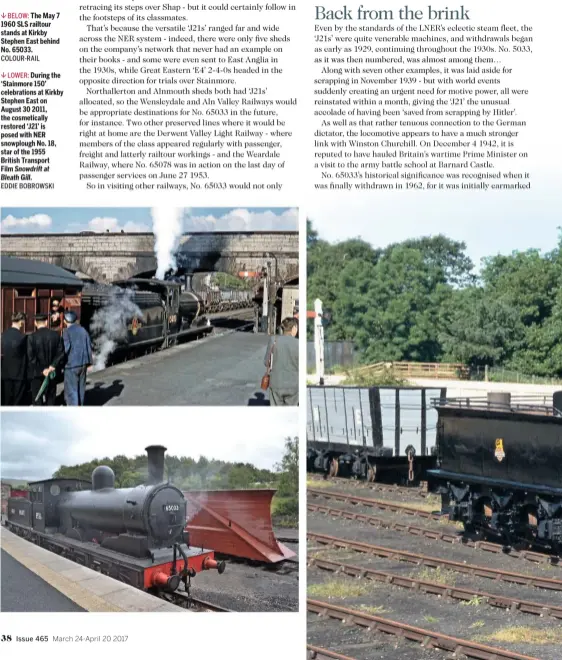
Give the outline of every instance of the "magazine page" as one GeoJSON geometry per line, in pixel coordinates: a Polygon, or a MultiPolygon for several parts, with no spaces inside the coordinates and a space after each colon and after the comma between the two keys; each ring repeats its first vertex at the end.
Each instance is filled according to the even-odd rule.
{"type": "Polygon", "coordinates": [[[311,196],[307,201],[307,543],[307,643],[310,657],[384,658],[483,657],[552,660],[560,656],[561,626],[552,617],[561,603],[556,591],[562,584],[559,566],[560,442],[562,438],[562,244],[558,116],[559,94],[551,79],[557,68],[557,7],[549,5],[554,21],[544,19],[545,6],[498,2],[432,3],[327,4],[316,8],[314,28],[313,101],[314,158],[311,196]],[[536,602],[551,620],[532,615],[536,602]]]}
{"type": "Polygon", "coordinates": [[[561,484],[559,470],[562,427],[562,262],[557,70],[559,6],[475,1],[456,4],[215,2],[28,2],[0,12],[1,136],[0,174],[1,384],[0,474],[2,485],[0,641],[9,654],[39,647],[50,653],[162,654],[178,643],[207,658],[386,658],[465,657],[553,660],[559,656],[561,484]]]}

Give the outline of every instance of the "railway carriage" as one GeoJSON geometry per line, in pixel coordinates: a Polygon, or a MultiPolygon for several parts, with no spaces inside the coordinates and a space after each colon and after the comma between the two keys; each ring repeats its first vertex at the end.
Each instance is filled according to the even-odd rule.
{"type": "Polygon", "coordinates": [[[0,256],[1,272],[2,309],[1,318],[1,332],[11,326],[11,315],[16,312],[22,312],[26,313],[25,332],[29,333],[34,331],[34,317],[38,314],[49,314],[49,326],[58,331],[62,331],[63,323],[53,324],[50,314],[52,302],[57,299],[62,309],[75,312],[79,320],[81,315],[83,281],[68,271],[52,264],[24,259],[0,256]]]}

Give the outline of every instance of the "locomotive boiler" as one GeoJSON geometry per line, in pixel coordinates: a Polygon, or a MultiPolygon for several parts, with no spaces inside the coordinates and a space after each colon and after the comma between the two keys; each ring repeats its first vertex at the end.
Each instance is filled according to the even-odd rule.
{"type": "Polygon", "coordinates": [[[443,509],[448,509],[450,520],[463,522],[467,534],[500,536],[506,546],[517,545],[543,546],[558,553],[562,547],[562,392],[555,392],[551,403],[518,401],[506,393],[490,393],[487,398],[443,399],[434,402],[438,413],[436,468],[428,470],[428,489],[443,496],[443,509]]]}
{"type": "Polygon", "coordinates": [[[188,593],[190,579],[202,570],[217,569],[220,574],[224,571],[225,563],[216,561],[212,550],[190,547],[189,535],[186,531],[186,501],[182,492],[164,480],[164,462],[165,446],[150,446],[146,448],[148,458],[148,482],[132,488],[115,488],[115,475],[109,466],[99,466],[94,469],[91,483],[75,479],[51,479],[30,484],[30,499],[12,497],[8,501],[8,517],[6,524],[10,530],[41,545],[126,582],[141,589],[172,592],[178,590],[182,582],[188,593]]]}

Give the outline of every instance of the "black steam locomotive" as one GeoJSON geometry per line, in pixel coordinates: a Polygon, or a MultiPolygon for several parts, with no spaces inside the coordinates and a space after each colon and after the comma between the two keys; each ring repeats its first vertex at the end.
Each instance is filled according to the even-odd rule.
{"type": "Polygon", "coordinates": [[[558,554],[562,548],[562,391],[554,393],[552,405],[518,403],[507,393],[490,393],[486,399],[439,399],[434,402],[439,416],[437,432],[437,468],[428,470],[428,490],[442,495],[444,510],[448,509],[451,520],[463,522],[467,533],[475,535],[490,535],[501,538],[506,546],[530,545],[541,546],[558,554]]]}
{"type": "Polygon", "coordinates": [[[164,481],[164,446],[150,446],[146,448],[148,456],[148,483],[132,488],[114,488],[114,472],[108,466],[99,466],[92,472],[92,483],[77,479],[50,479],[30,483],[30,499],[19,497],[9,498],[6,525],[11,531],[43,547],[143,590],[154,592],[176,592],[183,582],[185,592],[189,592],[189,579],[202,570],[217,569],[220,574],[224,571],[225,563],[216,561],[212,550],[189,547],[189,535],[186,531],[186,501],[181,491],[164,481]]]}
{"type": "Polygon", "coordinates": [[[152,278],[134,278],[114,282],[112,286],[94,284],[86,285],[82,293],[81,324],[88,329],[95,341],[101,330],[115,344],[111,352],[113,356],[143,352],[171,347],[189,336],[199,336],[212,331],[211,319],[227,311],[250,308],[254,305],[251,291],[220,291],[206,290],[198,292],[193,291],[189,277],[160,280],[152,278]]]}

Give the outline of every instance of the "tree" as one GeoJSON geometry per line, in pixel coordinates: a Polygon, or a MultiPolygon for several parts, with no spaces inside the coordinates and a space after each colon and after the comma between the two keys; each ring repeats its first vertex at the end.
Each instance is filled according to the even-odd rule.
{"type": "Polygon", "coordinates": [[[299,485],[299,445],[298,438],[293,438],[287,437],[285,440],[285,453],[280,464],[276,467],[281,473],[278,489],[278,495],[283,496],[298,497],[299,485]]]}

